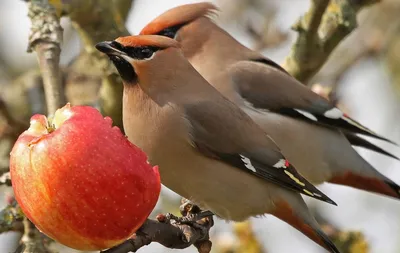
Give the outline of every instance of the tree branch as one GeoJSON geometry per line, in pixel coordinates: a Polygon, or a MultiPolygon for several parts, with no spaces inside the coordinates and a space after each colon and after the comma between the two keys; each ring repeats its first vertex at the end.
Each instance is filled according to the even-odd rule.
{"type": "MultiPolygon", "coordinates": [[[[305,17],[299,21],[303,23],[302,26],[300,23],[300,29],[302,28],[307,32],[303,35],[305,35],[307,40],[312,41],[316,40],[318,36],[318,29],[322,19],[324,13],[328,6],[329,2],[329,0],[312,0],[312,3],[310,8],[308,12],[305,17]]],[[[294,25],[297,26],[299,25],[294,25]]]]}
{"type": "MultiPolygon", "coordinates": [[[[100,253],[122,253],[135,252],[142,247],[148,245],[152,242],[156,242],[168,248],[175,249],[183,249],[193,245],[196,247],[199,253],[210,253],[212,244],[209,238],[209,230],[214,224],[212,215],[197,221],[186,223],[182,223],[178,222],[174,219],[168,218],[168,215],[158,215],[156,220],[148,219],[136,233],[132,238],[117,246],[100,253]]],[[[185,217],[190,217],[201,212],[200,208],[194,205],[190,204],[188,209],[181,209],[181,214],[185,217]]]]}
{"type": "Polygon", "coordinates": [[[307,82],[323,65],[331,53],[342,40],[357,27],[357,14],[362,8],[374,3],[379,2],[379,0],[313,0],[310,8],[306,14],[293,26],[293,30],[298,31],[298,36],[293,46],[289,55],[285,60],[283,65],[286,70],[296,78],[302,82],[307,82]]]}
{"type": "Polygon", "coordinates": [[[63,30],[60,25],[58,17],[54,8],[49,4],[47,0],[31,0],[28,4],[29,11],[28,15],[32,22],[31,33],[29,37],[29,41],[28,52],[36,51],[39,64],[43,80],[45,92],[48,114],[54,114],[57,109],[62,106],[65,102],[61,86],[61,78],[59,66],[59,61],[61,49],[60,46],[62,42],[63,34],[63,30]]]}

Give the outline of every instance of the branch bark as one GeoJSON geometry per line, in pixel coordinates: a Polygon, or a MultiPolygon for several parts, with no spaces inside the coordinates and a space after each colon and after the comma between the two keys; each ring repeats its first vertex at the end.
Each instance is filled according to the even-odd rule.
{"type": "Polygon", "coordinates": [[[49,4],[47,0],[33,0],[28,3],[29,12],[28,15],[32,22],[31,31],[29,38],[28,52],[36,51],[40,69],[43,78],[48,114],[54,114],[57,109],[62,106],[65,102],[62,90],[59,63],[63,34],[63,30],[60,25],[56,10],[49,4]]]}
{"type": "Polygon", "coordinates": [[[305,83],[311,79],[314,75],[323,65],[331,53],[341,41],[357,27],[357,14],[362,8],[378,2],[381,0],[313,0],[309,11],[291,28],[298,32],[298,36],[293,46],[289,55],[284,61],[283,66],[287,71],[300,81],[305,83]]]}
{"type": "MultiPolygon", "coordinates": [[[[209,238],[209,231],[214,224],[212,216],[209,216],[200,220],[187,223],[180,223],[173,219],[167,218],[169,216],[163,215],[158,215],[156,220],[148,219],[136,233],[132,238],[117,246],[99,253],[122,253],[135,252],[144,246],[148,245],[152,242],[156,242],[168,248],[175,249],[183,249],[193,245],[196,247],[199,253],[209,253],[211,250],[212,244],[209,238]]],[[[181,209],[181,214],[185,217],[190,217],[201,212],[201,210],[198,206],[190,204],[185,206],[185,208],[181,209]]]]}

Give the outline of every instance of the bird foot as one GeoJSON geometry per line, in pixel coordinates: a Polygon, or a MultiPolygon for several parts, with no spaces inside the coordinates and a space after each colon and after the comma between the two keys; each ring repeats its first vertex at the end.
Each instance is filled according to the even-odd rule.
{"type": "Polygon", "coordinates": [[[167,213],[165,216],[167,221],[171,221],[172,220],[176,222],[176,223],[183,224],[192,225],[201,219],[210,217],[214,215],[211,211],[200,211],[202,212],[188,214],[185,216],[178,217],[174,215],[171,213],[167,213]]]}
{"type": "MultiPolygon", "coordinates": [[[[208,241],[208,235],[209,227],[204,225],[208,224],[213,225],[213,220],[212,216],[215,215],[210,211],[203,211],[195,204],[188,200],[183,198],[180,208],[181,217],[176,216],[171,213],[165,214],[165,218],[164,222],[167,222],[174,225],[187,225],[199,231],[202,237],[207,238],[206,241],[208,241]]],[[[196,248],[198,246],[195,244],[196,248]]]]}
{"type": "Polygon", "coordinates": [[[162,220],[160,216],[158,218],[159,222],[161,219],[163,222],[178,225],[187,225],[191,226],[196,229],[200,230],[204,230],[204,234],[208,232],[208,229],[204,227],[204,222],[210,222],[213,224],[212,216],[215,215],[210,211],[203,211],[196,205],[192,202],[188,200],[183,198],[180,208],[181,217],[176,216],[172,213],[168,213],[162,216],[162,220]]]}

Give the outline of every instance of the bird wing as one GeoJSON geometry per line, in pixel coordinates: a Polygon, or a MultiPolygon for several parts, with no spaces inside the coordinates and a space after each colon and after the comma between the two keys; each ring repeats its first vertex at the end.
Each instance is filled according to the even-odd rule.
{"type": "Polygon", "coordinates": [[[261,110],[266,110],[327,127],[339,129],[350,133],[361,134],[379,139],[395,144],[394,142],[374,132],[348,116],[326,99],[315,93],[282,70],[269,62],[258,60],[252,61],[242,61],[234,64],[227,69],[227,73],[233,82],[236,90],[246,102],[256,109],[261,110]]]}
{"type": "Polygon", "coordinates": [[[250,117],[232,103],[223,97],[223,103],[215,103],[211,100],[203,102],[192,103],[185,106],[185,116],[190,124],[190,136],[193,147],[206,156],[250,173],[265,180],[286,188],[328,203],[336,205],[336,203],[320,191],[297,172],[294,166],[289,163],[281,153],[273,141],[255,124],[250,117]]]}

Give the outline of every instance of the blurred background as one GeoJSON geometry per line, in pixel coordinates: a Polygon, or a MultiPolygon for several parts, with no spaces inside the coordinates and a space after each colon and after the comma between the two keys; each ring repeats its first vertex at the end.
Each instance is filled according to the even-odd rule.
{"type": "MultiPolygon", "coordinates": [[[[383,0],[360,12],[358,16],[359,27],[339,45],[321,70],[308,83],[314,90],[335,100],[345,112],[368,127],[400,144],[400,0],[383,0]]],[[[306,200],[324,226],[325,230],[338,240],[345,241],[352,247],[347,247],[346,252],[400,253],[400,202],[395,200],[340,186],[324,184],[319,188],[337,202],[338,208],[306,198],[306,200]]],[[[7,106],[18,126],[23,130],[33,113],[45,113],[43,91],[35,53],[26,53],[30,24],[26,2],[17,0],[1,0],[0,5],[0,98],[7,106]]],[[[245,45],[261,52],[278,63],[283,63],[297,35],[290,27],[309,9],[310,0],[214,0],[222,11],[216,19],[217,23],[245,45]]],[[[211,231],[214,252],[284,253],[288,252],[309,253],[324,252],[321,248],[287,225],[271,216],[266,216],[238,224],[229,223],[216,219],[216,224],[211,231]]],[[[82,39],[82,28],[68,17],[63,17],[61,21],[64,32],[61,60],[64,87],[67,98],[72,104],[90,104],[98,107],[102,97],[100,69],[91,69],[90,59],[85,56],[89,50],[82,39]]],[[[121,16],[129,33],[136,34],[153,18],[170,8],[187,3],[200,2],[188,0],[134,0],[121,16]]],[[[384,174],[400,184],[400,162],[359,148],[359,153],[384,174]]],[[[17,135],[8,129],[7,120],[0,117],[0,168],[2,175],[8,168],[8,155],[17,135]]],[[[161,212],[177,212],[180,198],[164,187],[161,197],[152,217],[161,212]]],[[[0,252],[13,252],[21,236],[19,232],[0,233],[0,252]]],[[[1,186],[0,208],[6,206],[12,195],[11,187],[1,186]]],[[[382,147],[396,156],[400,156],[400,148],[371,139],[370,141],[382,147]]],[[[173,252],[154,243],[139,252],[173,252]]],[[[51,244],[59,252],[78,252],[59,245],[51,244]]],[[[193,246],[180,252],[197,252],[193,246]]],[[[109,40],[116,38],[111,32],[109,40]]],[[[112,18],[103,15],[102,19],[112,18]]]]}

